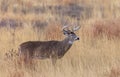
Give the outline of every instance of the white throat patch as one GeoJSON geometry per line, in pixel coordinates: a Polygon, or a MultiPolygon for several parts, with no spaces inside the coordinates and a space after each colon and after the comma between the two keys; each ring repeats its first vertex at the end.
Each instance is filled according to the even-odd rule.
{"type": "Polygon", "coordinates": [[[70,44],[73,44],[73,42],[71,41],[67,42],[70,44]]]}

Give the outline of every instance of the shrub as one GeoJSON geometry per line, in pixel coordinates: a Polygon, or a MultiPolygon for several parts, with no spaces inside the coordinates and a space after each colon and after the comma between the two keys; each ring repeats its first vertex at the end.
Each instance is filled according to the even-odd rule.
{"type": "Polygon", "coordinates": [[[92,31],[93,37],[99,37],[97,36],[103,37],[104,35],[107,36],[108,39],[115,38],[120,38],[120,21],[119,23],[120,19],[116,19],[114,20],[108,20],[102,21],[104,20],[100,21],[95,21],[94,25],[93,23],[92,31]]]}

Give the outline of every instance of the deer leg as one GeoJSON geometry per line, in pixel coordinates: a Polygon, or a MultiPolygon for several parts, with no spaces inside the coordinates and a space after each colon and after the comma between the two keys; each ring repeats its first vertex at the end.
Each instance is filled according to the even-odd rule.
{"type": "Polygon", "coordinates": [[[51,57],[50,57],[52,61],[52,65],[55,66],[57,61],[57,55],[51,55],[51,57]]]}
{"type": "Polygon", "coordinates": [[[32,63],[32,59],[28,53],[24,54],[23,53],[20,57],[21,65],[27,67],[25,66],[30,66],[32,63]]]}
{"type": "Polygon", "coordinates": [[[52,65],[56,66],[54,65],[56,65],[57,58],[52,58],[52,65]]]}

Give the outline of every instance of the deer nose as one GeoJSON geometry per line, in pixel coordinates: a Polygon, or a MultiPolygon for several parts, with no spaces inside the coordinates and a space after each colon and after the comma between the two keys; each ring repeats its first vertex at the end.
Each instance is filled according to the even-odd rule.
{"type": "Polygon", "coordinates": [[[77,40],[79,40],[79,37],[77,37],[77,40]]]}
{"type": "Polygon", "coordinates": [[[76,37],[76,40],[79,40],[79,37],[76,37]]]}

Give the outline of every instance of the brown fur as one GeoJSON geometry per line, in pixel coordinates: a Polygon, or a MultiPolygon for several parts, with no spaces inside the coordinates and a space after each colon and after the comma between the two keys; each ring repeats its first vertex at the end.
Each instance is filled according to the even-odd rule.
{"type": "Polygon", "coordinates": [[[35,58],[43,59],[50,58],[52,59],[53,63],[55,63],[57,58],[62,58],[65,54],[70,48],[72,45],[73,44],[68,44],[69,38],[64,39],[66,40],[60,41],[31,41],[25,42],[20,45],[20,52],[19,52],[22,58],[24,58],[24,61],[27,62],[28,62],[28,60],[35,58]]]}
{"type": "Polygon", "coordinates": [[[64,30],[63,28],[63,31],[64,35],[68,36],[62,41],[54,41],[56,40],[50,41],[30,41],[22,43],[20,46],[19,54],[24,61],[24,62],[28,63],[29,62],[33,59],[35,58],[44,59],[48,59],[46,58],[52,59],[52,63],[55,64],[57,59],[62,58],[65,54],[70,48],[75,40],[79,40],[79,36],[78,38],[74,32],[69,30],[64,30]]]}

